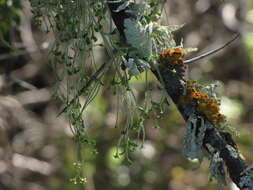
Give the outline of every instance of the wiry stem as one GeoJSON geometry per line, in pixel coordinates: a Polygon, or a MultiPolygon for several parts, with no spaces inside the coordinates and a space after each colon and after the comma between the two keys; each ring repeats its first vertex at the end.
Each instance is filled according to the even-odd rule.
{"type": "Polygon", "coordinates": [[[71,99],[71,100],[62,110],[57,116],[58,117],[64,112],[65,112],[70,105],[73,104],[76,99],[80,96],[81,96],[81,95],[93,82],[97,80],[98,76],[103,72],[104,72],[106,68],[110,65],[111,65],[111,62],[106,62],[108,63],[103,63],[97,71],[92,75],[88,81],[79,91],[75,97],[71,99]]]}
{"type": "Polygon", "coordinates": [[[199,60],[207,57],[221,50],[229,45],[238,38],[239,38],[240,34],[239,33],[237,34],[230,40],[221,46],[215,49],[209,51],[199,56],[189,59],[184,61],[184,64],[188,64],[199,60]]]}

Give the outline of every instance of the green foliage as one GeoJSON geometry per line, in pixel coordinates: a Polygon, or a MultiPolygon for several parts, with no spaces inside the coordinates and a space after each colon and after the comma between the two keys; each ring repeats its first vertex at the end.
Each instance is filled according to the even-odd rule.
{"type": "Polygon", "coordinates": [[[10,29],[10,28],[14,21],[18,22],[19,20],[21,8],[20,1],[18,0],[0,0],[0,42],[4,42],[5,44],[5,45],[9,46],[7,42],[5,42],[4,37],[4,36],[10,29]]]}
{"type": "Polygon", "coordinates": [[[71,178],[70,181],[71,182],[76,185],[77,184],[83,184],[87,182],[87,179],[82,177],[81,178],[82,168],[82,164],[78,163],[74,163],[73,165],[75,168],[75,173],[76,171],[75,177],[71,178]]]}
{"type": "Polygon", "coordinates": [[[61,0],[57,1],[51,0],[52,1],[31,0],[32,11],[38,24],[42,24],[42,20],[47,32],[52,31],[55,36],[55,42],[51,52],[54,57],[53,66],[58,83],[56,85],[57,89],[56,90],[55,96],[61,99],[69,108],[65,111],[69,117],[76,140],[81,143],[86,143],[92,146],[95,146],[95,142],[86,135],[85,128],[86,125],[82,115],[85,109],[92,100],[93,100],[102,84],[102,77],[101,72],[86,88],[82,88],[83,84],[91,81],[90,72],[96,70],[99,65],[94,61],[93,49],[98,46],[103,44],[98,43],[97,34],[98,30],[102,33],[102,23],[104,15],[106,12],[106,8],[103,1],[69,1],[61,0]],[[79,98],[82,95],[85,96],[84,104],[79,98]]]}
{"type": "Polygon", "coordinates": [[[126,159],[131,163],[127,152],[134,152],[139,146],[139,140],[143,141],[145,137],[144,121],[149,118],[151,112],[156,113],[159,118],[164,114],[163,108],[164,98],[159,103],[152,101],[148,84],[148,75],[146,71],[145,84],[145,100],[140,102],[134,92],[134,84],[130,83],[132,75],[137,77],[140,73],[151,68],[150,62],[155,64],[157,58],[151,54],[153,51],[155,56],[164,44],[170,47],[176,46],[171,33],[179,28],[177,26],[163,27],[150,21],[151,12],[158,7],[159,2],[152,2],[150,7],[146,4],[135,4],[127,2],[117,9],[123,9],[129,6],[131,12],[137,15],[138,19],[137,23],[130,23],[136,21],[126,19],[125,23],[127,40],[132,47],[124,47],[119,44],[108,13],[106,4],[104,0],[70,1],[62,0],[56,1],[30,0],[32,7],[32,11],[38,24],[45,26],[47,32],[52,31],[55,37],[55,42],[50,53],[54,56],[53,67],[57,81],[55,93],[55,96],[63,101],[66,106],[63,111],[68,115],[73,133],[78,144],[86,144],[95,148],[96,142],[86,132],[87,125],[85,119],[89,105],[94,99],[101,88],[108,79],[106,72],[108,68],[113,69],[113,74],[110,83],[110,88],[115,94],[118,104],[117,119],[115,125],[116,128],[120,127],[122,131],[119,139],[118,146],[121,150],[116,156],[126,154],[126,159]],[[98,46],[104,47],[111,59],[102,64],[95,60],[94,54],[98,46]],[[126,118],[125,127],[120,126],[119,118],[126,118]],[[131,56],[127,61],[123,58],[127,55],[131,56]],[[122,64],[126,65],[126,71],[121,68],[122,64]],[[148,27],[142,27],[148,23],[148,27]]]}

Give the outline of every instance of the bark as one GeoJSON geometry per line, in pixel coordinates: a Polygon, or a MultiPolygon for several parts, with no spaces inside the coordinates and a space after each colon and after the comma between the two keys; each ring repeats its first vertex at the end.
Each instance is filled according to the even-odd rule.
{"type": "MultiPolygon", "coordinates": [[[[253,173],[246,163],[244,159],[240,156],[239,151],[236,145],[230,134],[226,132],[220,131],[211,123],[205,118],[205,124],[208,126],[203,141],[202,148],[206,150],[207,154],[213,154],[208,147],[211,145],[215,150],[214,152],[218,152],[220,156],[223,160],[227,168],[230,177],[235,184],[242,190],[253,190],[253,184],[252,179],[253,173]]],[[[158,71],[154,69],[152,71],[156,77],[161,83],[170,97],[177,106],[178,109],[186,122],[189,117],[188,113],[184,106],[178,104],[179,97],[183,95],[186,87],[186,84],[184,78],[184,73],[185,72],[181,71],[181,75],[177,75],[173,73],[168,69],[165,70],[163,66],[159,66],[158,71]]],[[[124,2],[119,2],[115,3],[111,2],[108,2],[108,6],[111,12],[111,15],[122,39],[125,41],[124,26],[124,19],[129,18],[135,19],[134,15],[129,14],[124,10],[117,12],[114,11],[124,2]]],[[[186,109],[196,109],[196,104],[192,103],[186,109]]],[[[196,111],[196,113],[203,117],[201,114],[196,111]]],[[[200,123],[198,127],[201,127],[200,123]]]]}

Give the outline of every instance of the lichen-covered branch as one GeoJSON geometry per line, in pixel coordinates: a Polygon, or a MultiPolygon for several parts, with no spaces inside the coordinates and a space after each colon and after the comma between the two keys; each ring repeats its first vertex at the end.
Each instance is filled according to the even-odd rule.
{"type": "MultiPolygon", "coordinates": [[[[194,82],[190,82],[185,79],[185,70],[187,66],[183,61],[184,53],[181,48],[176,48],[166,47],[170,49],[162,50],[156,63],[150,63],[151,70],[163,86],[167,93],[176,105],[181,114],[187,123],[187,136],[186,156],[191,159],[201,159],[201,153],[206,152],[211,161],[210,167],[211,173],[218,181],[223,178],[225,179],[225,175],[224,165],[226,167],[230,177],[237,186],[242,190],[253,190],[253,169],[246,164],[245,160],[241,157],[238,149],[231,135],[223,130],[222,126],[225,121],[225,117],[219,111],[219,104],[216,98],[204,92],[197,88],[194,82]]],[[[125,1],[121,2],[108,2],[112,17],[121,37],[126,44],[131,46],[132,42],[128,40],[129,36],[125,31],[129,33],[130,29],[126,28],[126,24],[130,21],[134,24],[136,19],[136,32],[140,32],[136,35],[144,38],[152,32],[150,23],[142,27],[143,23],[138,22],[138,15],[134,15],[134,12],[128,9],[129,4],[125,1]]],[[[147,58],[146,53],[144,57],[143,52],[147,47],[143,45],[143,49],[136,52],[135,53],[132,60],[137,59],[136,57],[152,62],[152,59],[147,58]]],[[[149,42],[147,41],[139,39],[139,41],[147,44],[149,42]]],[[[138,44],[134,48],[138,50],[138,44]]]]}
{"type": "MultiPolygon", "coordinates": [[[[230,134],[225,132],[221,132],[212,124],[205,118],[205,122],[206,128],[202,146],[212,157],[214,153],[218,153],[225,163],[228,170],[230,176],[234,183],[239,187],[244,190],[249,189],[253,189],[252,178],[252,169],[250,173],[244,172],[247,170],[248,166],[245,161],[240,155],[238,150],[230,134]],[[247,177],[248,181],[246,183],[245,180],[247,177]]],[[[184,119],[188,121],[191,112],[188,111],[189,109],[196,110],[196,104],[192,103],[188,104],[188,107],[184,107],[179,104],[179,98],[184,94],[184,90],[186,85],[185,81],[184,81],[170,71],[170,69],[164,69],[163,67],[159,67],[159,71],[163,79],[165,86],[166,91],[177,106],[184,119]]],[[[202,117],[201,113],[194,111],[198,116],[202,117]]],[[[200,122],[198,123],[198,128],[202,127],[200,122]]],[[[156,76],[160,80],[158,76],[155,71],[156,76]]]]}

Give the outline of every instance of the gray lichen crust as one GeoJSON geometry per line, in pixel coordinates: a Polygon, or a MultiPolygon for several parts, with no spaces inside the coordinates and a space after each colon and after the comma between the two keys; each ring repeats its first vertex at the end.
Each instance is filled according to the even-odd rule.
{"type": "Polygon", "coordinates": [[[204,120],[202,117],[198,117],[194,114],[192,114],[187,121],[186,134],[184,138],[184,148],[183,153],[185,157],[191,160],[197,159],[200,161],[202,160],[203,156],[202,149],[201,151],[201,146],[202,146],[206,128],[205,125],[204,120]],[[200,119],[201,126],[197,125],[197,124],[200,119]]]}
{"type": "Polygon", "coordinates": [[[244,190],[252,190],[253,188],[253,165],[250,166],[244,170],[241,174],[242,177],[240,177],[239,187],[244,190]]]}
{"type": "Polygon", "coordinates": [[[134,48],[136,48],[137,52],[141,58],[145,57],[149,57],[152,53],[152,41],[151,37],[152,29],[152,25],[148,25],[145,27],[143,27],[141,23],[138,21],[131,19],[125,19],[124,22],[125,30],[124,30],[126,37],[128,45],[129,44],[134,48]]]}
{"type": "Polygon", "coordinates": [[[218,190],[223,189],[223,187],[226,183],[224,167],[225,165],[223,160],[220,156],[220,154],[221,153],[217,152],[212,155],[210,164],[209,168],[210,168],[211,179],[215,179],[217,181],[218,185],[218,190]]]}

